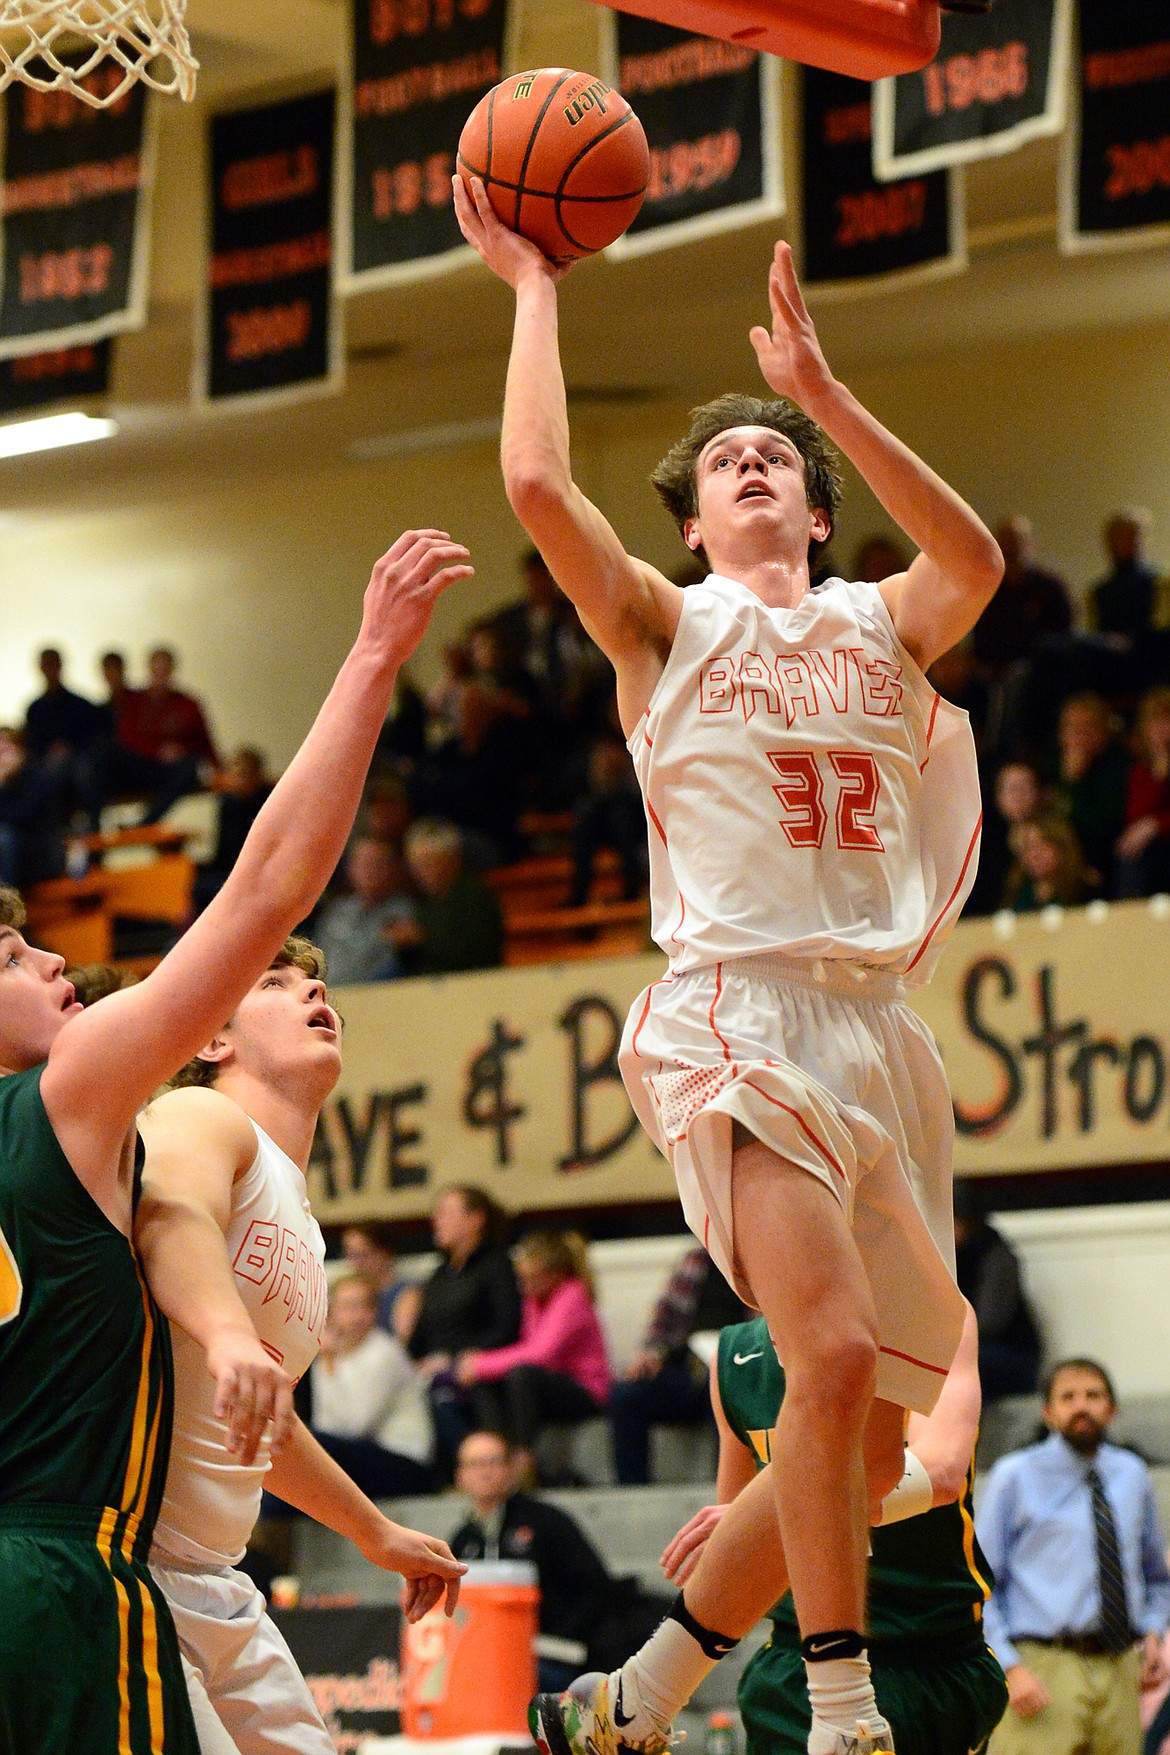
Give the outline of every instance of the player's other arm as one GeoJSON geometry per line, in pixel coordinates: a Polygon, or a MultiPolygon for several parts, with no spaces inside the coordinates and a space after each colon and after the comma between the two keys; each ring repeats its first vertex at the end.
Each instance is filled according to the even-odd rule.
{"type": "Polygon", "coordinates": [[[341,856],[399,668],[423,637],[435,599],[449,582],[472,575],[466,550],[441,531],[406,532],[374,566],[357,639],[297,756],[261,810],[228,882],[148,978],[72,1018],[54,1042],[41,1087],[48,1115],[74,1168],[98,1199],[114,1185],[121,1144],[136,1115],[155,1089],[212,1038],[299,922],[310,912],[341,856]]]}
{"type": "Polygon", "coordinates": [[[776,392],[796,400],[850,459],[889,514],[921,551],[906,571],[884,582],[880,588],[902,642],[921,666],[927,666],[969,632],[999,586],[1004,563],[996,541],[970,506],[911,450],[884,427],[829,370],[797,283],[789,245],[779,242],[768,280],[772,327],[757,326],[750,334],[763,375],[776,392]]]}
{"type": "Polygon", "coordinates": [[[716,1488],[717,1503],[703,1508],[681,1529],[663,1553],[660,1562],[666,1577],[680,1586],[690,1577],[712,1532],[729,1505],[757,1475],[756,1460],[751,1450],[743,1444],[728,1422],[722,1403],[718,1381],[718,1352],[712,1358],[709,1370],[710,1397],[718,1433],[719,1446],[716,1488]]]}
{"type": "Polygon", "coordinates": [[[285,1442],[292,1420],[292,1381],[262,1347],[238,1290],[225,1245],[234,1180],[253,1162],[256,1136],[239,1107],[212,1090],[188,1089],[169,1093],[150,1106],[138,1123],[147,1150],[142,1191],[136,1214],[134,1241],[151,1289],[163,1312],[201,1344],[217,1386],[215,1413],[228,1423],[227,1448],[246,1464],[254,1459],[265,1424],[273,1419],[273,1449],[285,1442]]]}
{"type": "Polygon", "coordinates": [[[616,667],[623,722],[629,728],[644,708],[669,651],[681,611],[682,592],[651,567],[629,556],[607,520],[576,486],[572,476],[566,395],[559,352],[556,284],[564,274],[534,246],[498,221],[481,183],[473,179],[471,197],[458,176],[454,180],[456,210],[463,233],[483,260],[515,292],[516,310],[504,405],[501,462],[508,499],[564,591],[573,601],[588,632],[616,667]]]}
{"type": "Polygon", "coordinates": [[[455,1559],[446,1543],[388,1520],[313,1437],[300,1420],[294,1417],[288,1443],[273,1460],[265,1483],[268,1489],[296,1509],[353,1542],[366,1559],[383,1569],[401,1573],[408,1583],[403,1605],[409,1621],[416,1621],[446,1594],[445,1612],[450,1616],[456,1605],[460,1578],[467,1566],[455,1559]]]}
{"type": "Polygon", "coordinates": [[[981,1391],[978,1370],[978,1330],[973,1308],[967,1303],[960,1342],[935,1408],[929,1416],[911,1414],[907,1431],[907,1445],[926,1470],[933,1491],[932,1506],[956,1503],[963,1493],[977,1437],[981,1410],[981,1391]]]}

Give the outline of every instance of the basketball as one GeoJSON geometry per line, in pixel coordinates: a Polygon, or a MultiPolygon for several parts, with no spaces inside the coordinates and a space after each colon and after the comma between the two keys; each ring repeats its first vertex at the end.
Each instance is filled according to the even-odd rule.
{"type": "Polygon", "coordinates": [[[482,179],[494,210],[504,225],[532,241],[548,258],[560,261],[588,256],[612,243],[628,228],[641,206],[649,175],[649,153],[643,127],[625,99],[597,76],[561,68],[548,68],[514,75],[488,91],[467,120],[458,145],[458,167],[466,183],[472,174],[482,179]]]}

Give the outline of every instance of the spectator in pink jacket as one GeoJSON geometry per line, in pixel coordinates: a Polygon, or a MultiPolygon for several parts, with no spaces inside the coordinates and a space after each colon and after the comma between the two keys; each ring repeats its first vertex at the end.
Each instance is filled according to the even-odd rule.
{"type": "Polygon", "coordinates": [[[511,1345],[461,1355],[456,1368],[457,1381],[466,1386],[491,1386],[498,1401],[498,1425],[517,1449],[530,1454],[544,1422],[570,1423],[591,1419],[606,1410],[610,1379],[605,1340],[595,1307],[584,1240],[573,1234],[537,1230],[523,1238],[512,1253],[523,1297],[520,1339],[511,1345]]]}

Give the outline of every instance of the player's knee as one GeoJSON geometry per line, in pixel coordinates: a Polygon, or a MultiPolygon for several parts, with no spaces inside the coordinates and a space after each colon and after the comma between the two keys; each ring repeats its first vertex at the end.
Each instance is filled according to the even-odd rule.
{"type": "Polygon", "coordinates": [[[825,1409],[833,1418],[853,1422],[866,1416],[875,1394],[878,1356],[876,1338],[859,1322],[819,1335],[799,1363],[794,1362],[787,1372],[787,1397],[795,1395],[798,1401],[825,1409]]]}

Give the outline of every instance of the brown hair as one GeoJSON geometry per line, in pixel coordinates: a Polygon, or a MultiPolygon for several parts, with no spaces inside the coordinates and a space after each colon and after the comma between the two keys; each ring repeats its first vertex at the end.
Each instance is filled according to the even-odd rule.
{"type": "Polygon", "coordinates": [[[513,1252],[515,1259],[526,1261],[563,1279],[576,1278],[582,1281],[591,1299],[595,1299],[595,1286],[588,1260],[588,1247],[585,1239],[580,1233],[571,1231],[535,1230],[522,1237],[516,1245],[513,1252]]]}
{"type": "Polygon", "coordinates": [[[486,1191],[474,1184],[448,1184],[438,1190],[437,1199],[448,1193],[458,1193],[466,1210],[480,1216],[483,1222],[482,1242],[493,1244],[502,1242],[506,1235],[509,1223],[509,1218],[503,1207],[486,1191]]]}
{"type": "MultiPolygon", "coordinates": [[[[722,433],[741,426],[765,426],[790,439],[804,460],[806,496],[808,507],[824,511],[832,526],[841,501],[842,484],[838,453],[824,433],[796,404],[785,398],[768,399],[732,392],[691,410],[689,432],[674,444],[652,473],[650,482],[682,533],[688,519],[698,515],[696,467],[703,449],[722,433]]],[[[810,557],[817,555],[826,544],[814,540],[809,547],[810,557]]]]}
{"type": "Polygon", "coordinates": [[[1008,839],[1017,863],[1009,875],[1007,894],[1010,903],[1021,892],[1028,874],[1023,862],[1023,843],[1028,835],[1038,835],[1059,853],[1059,863],[1053,882],[1053,902],[1065,906],[1075,905],[1084,900],[1087,883],[1087,877],[1082,847],[1076,831],[1068,819],[1053,811],[1016,825],[1008,839]]]}
{"type": "Polygon", "coordinates": [[[24,927],[27,917],[25,906],[22,897],[16,889],[6,885],[0,885],[0,926],[9,927],[19,931],[24,927]]]}
{"type": "Polygon", "coordinates": [[[131,971],[110,964],[94,963],[66,970],[66,977],[74,986],[77,1001],[87,1008],[108,996],[138,983],[139,977],[131,971]]]}
{"type": "MultiPolygon", "coordinates": [[[[303,936],[289,937],[268,966],[272,970],[293,967],[312,979],[324,980],[327,971],[325,953],[303,936]]],[[[168,1081],[168,1089],[214,1086],[220,1069],[215,1063],[209,1062],[196,1055],[168,1081]]]]}

